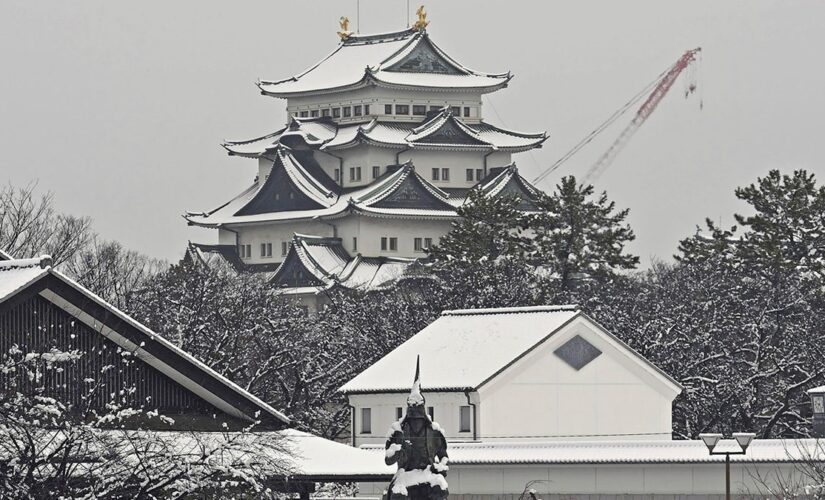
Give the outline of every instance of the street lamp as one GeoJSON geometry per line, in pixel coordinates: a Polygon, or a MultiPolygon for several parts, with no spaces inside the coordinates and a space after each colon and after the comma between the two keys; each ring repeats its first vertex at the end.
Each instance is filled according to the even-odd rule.
{"type": "Polygon", "coordinates": [[[730,455],[745,455],[748,448],[755,436],[755,433],[733,433],[732,436],[742,451],[714,451],[714,449],[723,437],[722,434],[714,433],[705,433],[699,435],[700,438],[708,448],[710,455],[725,455],[726,473],[726,500],[730,500],[730,455]]]}

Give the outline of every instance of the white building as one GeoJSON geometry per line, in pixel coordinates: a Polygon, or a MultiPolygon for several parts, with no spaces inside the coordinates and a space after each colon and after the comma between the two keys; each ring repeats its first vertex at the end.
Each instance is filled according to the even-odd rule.
{"type": "MultiPolygon", "coordinates": [[[[541,146],[548,136],[544,133],[523,133],[503,129],[485,121],[482,96],[506,87],[513,76],[509,73],[483,73],[466,68],[435,45],[423,25],[400,31],[371,35],[343,32],[341,42],[329,55],[299,75],[276,81],[263,81],[258,84],[264,95],[285,99],[289,120],[286,126],[256,139],[224,143],[229,154],[257,160],[257,177],[246,190],[212,210],[184,215],[189,224],[218,230],[217,245],[190,244],[189,257],[204,260],[206,254],[229,260],[235,268],[272,272],[288,256],[295,234],[337,239],[337,245],[348,258],[417,258],[426,256],[426,249],[446,233],[471,188],[480,188],[489,196],[512,194],[520,196],[524,210],[530,210],[539,192],[519,175],[511,155],[541,146]]],[[[277,280],[276,286],[292,289],[313,286],[312,280],[277,280]]],[[[312,270],[301,270],[304,276],[312,275],[312,270]]]]}
{"type": "Polygon", "coordinates": [[[671,402],[681,391],[680,385],[573,306],[446,311],[433,323],[343,386],[341,390],[349,398],[354,420],[354,445],[383,444],[385,430],[402,415],[405,395],[410,390],[416,357],[420,356],[422,384],[431,413],[444,429],[448,439],[466,441],[515,441],[603,439],[614,440],[671,439],[671,402]]]}
{"type": "MultiPolygon", "coordinates": [[[[376,462],[383,461],[386,432],[392,422],[403,416],[406,396],[411,388],[416,359],[420,356],[422,390],[430,413],[443,429],[448,440],[450,497],[461,500],[518,500],[531,487],[542,499],[724,499],[725,485],[725,457],[711,454],[701,441],[672,441],[671,406],[682,386],[573,306],[445,311],[437,320],[343,386],[352,409],[353,445],[374,451],[376,462]]],[[[825,450],[817,440],[755,440],[744,455],[731,456],[731,492],[751,496],[776,496],[779,481],[788,485],[810,483],[804,472],[807,461],[823,461],[825,450]]],[[[387,485],[379,481],[359,484],[361,497],[378,497],[387,485]]],[[[715,451],[738,451],[734,440],[723,440],[715,451]]]]}

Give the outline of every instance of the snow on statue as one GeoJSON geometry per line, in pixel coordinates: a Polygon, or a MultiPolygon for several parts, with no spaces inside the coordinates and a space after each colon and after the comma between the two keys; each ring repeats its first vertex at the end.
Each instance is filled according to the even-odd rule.
{"type": "Polygon", "coordinates": [[[385,500],[417,499],[444,499],[448,497],[448,485],[446,480],[448,458],[446,440],[441,428],[437,423],[432,421],[425,410],[425,400],[421,392],[419,364],[417,360],[414,383],[407,401],[407,411],[404,417],[391,425],[385,447],[385,461],[387,465],[397,464],[398,469],[387,490],[385,500]]]}

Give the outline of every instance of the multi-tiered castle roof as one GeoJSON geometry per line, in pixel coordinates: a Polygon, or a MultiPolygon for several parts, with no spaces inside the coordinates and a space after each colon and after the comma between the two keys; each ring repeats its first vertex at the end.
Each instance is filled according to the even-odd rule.
{"type": "Polygon", "coordinates": [[[263,95],[287,99],[288,125],[265,135],[248,140],[226,142],[223,146],[231,155],[258,160],[258,176],[248,188],[216,209],[184,215],[190,225],[219,229],[219,245],[194,245],[197,256],[221,256],[235,267],[272,272],[273,264],[282,263],[272,276],[276,286],[302,288],[350,282],[362,286],[384,286],[388,280],[357,278],[359,266],[368,273],[383,267],[398,269],[426,255],[426,248],[446,233],[471,189],[479,189],[489,196],[517,195],[524,210],[534,210],[539,191],[520,176],[510,155],[542,146],[547,133],[521,133],[490,124],[483,119],[483,95],[507,86],[513,76],[509,73],[484,73],[468,69],[439,48],[421,26],[396,32],[371,35],[340,33],[342,40],[333,52],[299,75],[276,81],[260,81],[258,85],[263,95]],[[310,249],[332,247],[342,260],[335,269],[313,264],[310,249]],[[295,280],[296,261],[306,279],[295,280]]]}

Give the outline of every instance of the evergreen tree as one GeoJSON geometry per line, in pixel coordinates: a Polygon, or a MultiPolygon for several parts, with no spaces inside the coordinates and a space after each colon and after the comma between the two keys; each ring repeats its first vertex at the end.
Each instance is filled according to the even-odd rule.
{"type": "Polygon", "coordinates": [[[430,255],[437,261],[477,262],[522,255],[527,245],[527,240],[523,234],[527,224],[527,217],[517,208],[520,201],[516,196],[487,197],[479,188],[469,191],[466,203],[456,210],[461,219],[452,223],[452,230],[441,239],[440,243],[430,249],[430,255]]]}
{"type": "Polygon", "coordinates": [[[727,230],[716,226],[711,219],[707,218],[705,222],[710,236],[703,234],[701,229],[697,226],[695,235],[680,241],[678,248],[679,253],[673,257],[678,261],[687,264],[695,264],[705,262],[713,258],[720,264],[734,264],[736,260],[736,253],[737,245],[735,235],[737,229],[736,225],[727,230]]]}
{"type": "Polygon", "coordinates": [[[573,176],[562,178],[553,194],[542,196],[538,203],[540,212],[530,218],[530,227],[534,233],[532,245],[532,260],[537,264],[548,267],[556,278],[560,280],[562,289],[569,290],[577,278],[606,277],[614,274],[618,270],[633,269],[639,264],[639,258],[624,251],[624,246],[636,237],[625,221],[630,209],[616,211],[614,202],[608,200],[606,192],[602,192],[597,198],[593,198],[594,190],[592,185],[579,185],[573,176]]]}

